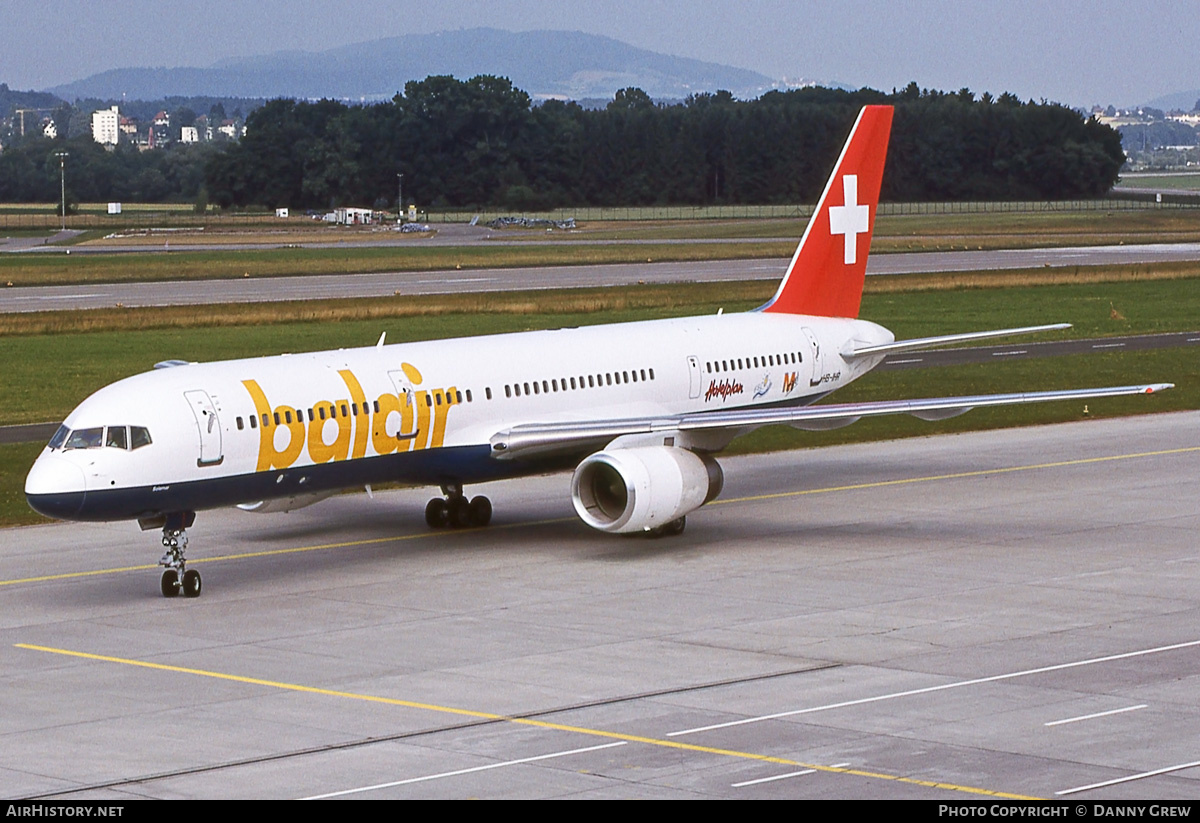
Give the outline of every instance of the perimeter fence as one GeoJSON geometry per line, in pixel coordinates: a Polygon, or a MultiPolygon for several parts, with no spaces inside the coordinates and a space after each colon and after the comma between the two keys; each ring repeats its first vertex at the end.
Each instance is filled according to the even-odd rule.
{"type": "MultiPolygon", "coordinates": [[[[652,206],[636,207],[584,207],[537,211],[502,209],[462,210],[430,210],[419,213],[420,222],[435,224],[486,222],[499,217],[518,217],[559,221],[573,218],[578,222],[807,219],[815,207],[811,204],[793,205],[652,206]]],[[[224,232],[243,228],[291,228],[311,224],[314,218],[302,214],[286,218],[277,217],[272,211],[194,213],[189,208],[137,204],[116,215],[86,208],[65,218],[66,228],[76,230],[133,231],[151,229],[205,229],[224,232]]],[[[879,214],[886,216],[1010,213],[1081,212],[1127,210],[1200,208],[1200,192],[1142,192],[1116,194],[1100,199],[1049,201],[1000,201],[880,203],[879,214]]],[[[49,231],[60,227],[64,221],[54,208],[13,205],[0,205],[0,231],[49,231]]],[[[394,213],[382,212],[384,222],[394,221],[394,213]]]]}

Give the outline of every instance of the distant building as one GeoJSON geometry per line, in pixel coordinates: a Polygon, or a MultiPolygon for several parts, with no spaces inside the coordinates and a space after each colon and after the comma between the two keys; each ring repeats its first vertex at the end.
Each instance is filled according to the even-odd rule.
{"type": "Polygon", "coordinates": [[[165,111],[161,111],[156,114],[148,131],[148,145],[152,148],[161,147],[167,145],[170,141],[170,117],[165,111]]]}
{"type": "Polygon", "coordinates": [[[119,116],[119,129],[120,133],[125,135],[132,141],[136,141],[138,133],[139,127],[138,121],[134,118],[119,116]]]}
{"type": "Polygon", "coordinates": [[[41,127],[44,136],[50,139],[54,139],[58,136],[57,127],[54,120],[48,117],[42,119],[41,127]]]}
{"type": "Polygon", "coordinates": [[[180,143],[195,143],[199,141],[198,129],[194,126],[181,126],[180,143]]]}
{"type": "Polygon", "coordinates": [[[118,107],[114,105],[110,109],[95,111],[92,115],[92,135],[95,142],[108,146],[115,146],[119,142],[120,132],[120,118],[118,107]]]}
{"type": "Polygon", "coordinates": [[[368,224],[372,223],[372,217],[373,213],[371,209],[347,207],[343,208],[334,209],[332,222],[345,225],[353,225],[368,224]]]}

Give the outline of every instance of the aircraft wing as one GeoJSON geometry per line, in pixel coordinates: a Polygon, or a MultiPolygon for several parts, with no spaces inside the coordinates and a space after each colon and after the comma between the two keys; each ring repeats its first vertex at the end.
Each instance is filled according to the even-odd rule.
{"type": "Polygon", "coordinates": [[[862,418],[894,414],[909,414],[924,420],[941,420],[981,407],[1022,404],[1074,399],[1088,399],[1153,393],[1175,387],[1170,383],[1160,383],[1085,389],[982,395],[794,407],[755,408],[602,421],[586,421],[543,424],[521,424],[496,434],[490,440],[493,458],[509,459],[574,448],[593,443],[603,445],[620,436],[678,432],[699,432],[717,430],[751,430],[765,425],[784,424],[808,430],[827,430],[850,424],[862,418]]]}

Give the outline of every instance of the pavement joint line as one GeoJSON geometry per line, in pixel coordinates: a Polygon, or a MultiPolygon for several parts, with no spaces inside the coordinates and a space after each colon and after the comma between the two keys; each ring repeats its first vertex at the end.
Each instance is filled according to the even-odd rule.
{"type": "MultiPolygon", "coordinates": [[[[869,489],[918,483],[958,479],[1150,457],[1200,452],[1200,446],[1077,459],[1028,465],[993,468],[946,474],[896,479],[714,500],[708,505],[715,506],[818,494],[869,489]]],[[[489,530],[510,529],[572,522],[575,518],[565,517],[498,525],[474,529],[415,533],[332,543],[211,556],[187,561],[192,565],[338,549],[430,538],[445,537],[489,530]]],[[[0,587],[158,569],[158,564],[137,565],[4,580],[0,580],[0,587]]]]}
{"type": "Polygon", "coordinates": [[[954,792],[1007,799],[1035,800],[1040,798],[975,787],[872,771],[807,763],[777,756],[692,744],[666,739],[557,723],[476,710],[324,688],[226,673],[31,644],[16,643],[15,648],[93,661],[234,682],[292,692],[339,698],[509,723],[518,725],[671,749],[795,767],[821,772],[888,781],[954,792]]]}

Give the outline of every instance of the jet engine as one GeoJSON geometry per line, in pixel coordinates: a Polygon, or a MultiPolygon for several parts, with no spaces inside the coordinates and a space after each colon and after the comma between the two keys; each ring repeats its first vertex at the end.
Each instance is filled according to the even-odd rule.
{"type": "Polygon", "coordinates": [[[666,446],[645,446],[597,452],[584,459],[575,470],[571,487],[573,503],[578,516],[590,527],[609,533],[628,533],[663,529],[718,496],[723,488],[723,471],[714,459],[681,448],[666,446]]]}
{"type": "Polygon", "coordinates": [[[237,504],[237,508],[247,512],[262,513],[286,512],[302,508],[319,502],[333,495],[334,491],[301,494],[261,501],[237,504]]]}

